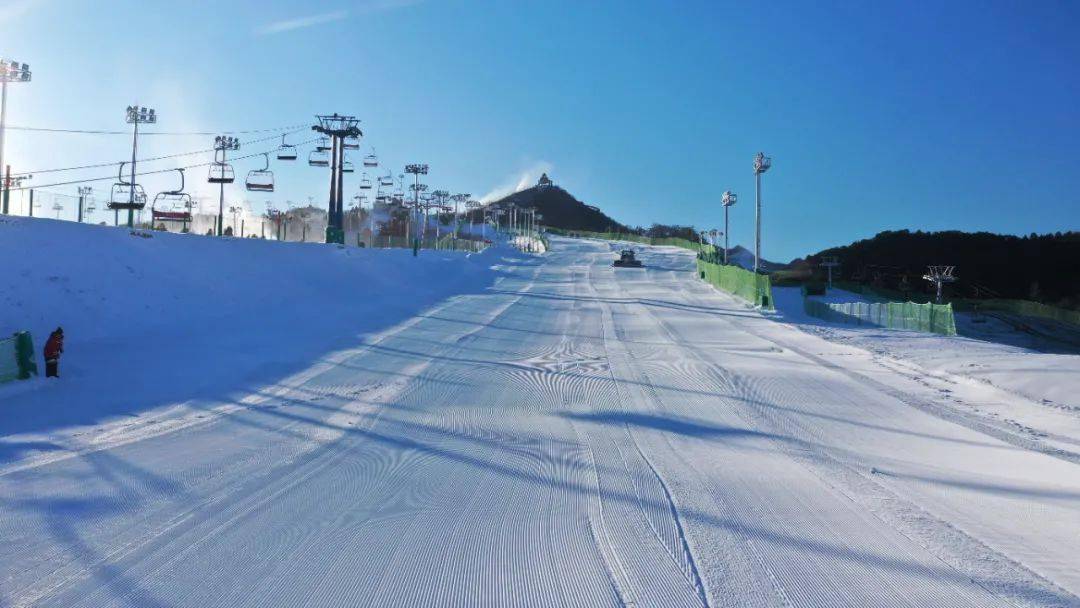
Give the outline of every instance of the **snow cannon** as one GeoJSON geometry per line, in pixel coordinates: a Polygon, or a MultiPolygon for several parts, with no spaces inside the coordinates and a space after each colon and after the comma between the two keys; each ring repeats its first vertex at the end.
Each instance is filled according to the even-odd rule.
{"type": "Polygon", "coordinates": [[[613,262],[613,267],[633,267],[638,268],[642,267],[642,262],[635,257],[635,253],[631,250],[627,249],[621,251],[618,259],[613,262]]]}

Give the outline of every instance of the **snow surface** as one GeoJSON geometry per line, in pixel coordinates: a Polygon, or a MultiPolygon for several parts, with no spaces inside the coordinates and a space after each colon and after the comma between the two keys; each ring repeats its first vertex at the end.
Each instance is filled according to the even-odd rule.
{"type": "MultiPolygon", "coordinates": [[[[1063,449],[1076,451],[1080,434],[1080,348],[1060,339],[1050,340],[1012,326],[994,316],[978,317],[969,313],[956,313],[959,336],[950,337],[933,334],[829,323],[806,315],[803,309],[801,292],[795,287],[773,288],[775,302],[780,317],[811,333],[837,343],[852,345],[870,353],[877,362],[940,392],[956,405],[985,420],[987,424],[1010,427],[1063,449]]],[[[834,288],[826,295],[813,298],[833,302],[865,301],[860,295],[834,288]]],[[[1057,329],[1059,339],[1068,329],[1057,329]]],[[[1027,319],[1026,323],[1039,325],[1037,320],[1027,319]]]]}
{"type": "MultiPolygon", "coordinates": [[[[244,385],[204,386],[198,423],[124,439],[113,427],[87,429],[94,446],[69,446],[63,417],[1,439],[8,446],[0,476],[0,605],[79,606],[445,606],[1078,606],[1080,589],[1080,464],[1068,453],[1049,453],[1020,431],[991,427],[946,396],[883,364],[869,351],[822,339],[777,316],[764,316],[696,279],[689,251],[638,246],[645,269],[612,269],[616,243],[554,238],[543,257],[491,249],[472,270],[463,259],[370,257],[332,247],[299,244],[275,259],[279,273],[298,256],[291,284],[338,258],[340,265],[303,289],[285,290],[298,325],[246,322],[272,336],[225,351],[252,360],[283,357],[297,333],[339,327],[333,346],[296,355],[309,361],[255,374],[244,385]],[[386,291],[406,277],[439,285],[442,296],[383,298],[396,312],[382,317],[334,280],[348,268],[386,291]],[[63,457],[41,460],[50,449],[63,457]]],[[[65,398],[37,401],[51,409],[92,411],[134,381],[117,372],[111,384],[82,388],[92,374],[70,374],[52,386],[6,396],[4,407],[27,415],[26,402],[50,391],[65,398]]],[[[162,396],[129,398],[132,426],[148,426],[168,391],[187,400],[186,376],[176,373],[158,379],[162,396]]],[[[271,306],[273,289],[223,288],[246,313],[271,306]]],[[[213,250],[195,266],[201,278],[209,261],[235,263],[242,243],[201,240],[213,250]]],[[[84,281],[85,297],[113,301],[136,284],[84,281]]],[[[58,292],[44,281],[23,290],[24,310],[35,309],[58,292]]],[[[155,247],[113,230],[108,250],[155,247]]],[[[147,355],[193,333],[190,327],[150,342],[147,355]]],[[[252,274],[258,283],[275,274],[245,267],[232,280],[252,274]]],[[[198,355],[225,368],[233,364],[210,350],[198,355]]],[[[194,291],[198,280],[180,286],[168,296],[194,291]]],[[[30,280],[3,274],[7,286],[30,280]]]]}

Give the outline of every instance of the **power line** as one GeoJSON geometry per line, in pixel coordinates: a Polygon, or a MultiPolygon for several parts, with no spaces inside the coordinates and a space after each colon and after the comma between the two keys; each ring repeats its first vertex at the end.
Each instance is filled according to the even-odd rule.
{"type": "MultiPolygon", "coordinates": [[[[178,131],[151,131],[140,133],[144,135],[177,136],[204,136],[224,134],[231,134],[235,135],[285,131],[307,127],[309,125],[294,125],[276,128],[233,131],[182,132],[178,131]]],[[[76,134],[121,135],[130,135],[129,131],[99,130],[51,128],[19,126],[7,126],[6,129],[33,132],[76,134]]]]}
{"type": "MultiPolygon", "coordinates": [[[[118,165],[122,162],[128,161],[115,161],[113,162],[99,163],[70,167],[45,169],[12,173],[12,177],[80,170],[90,169],[118,165]]],[[[205,149],[168,155],[161,156],[143,159],[136,159],[139,163],[156,161],[213,152],[214,148],[205,149]]],[[[263,138],[242,142],[245,145],[260,143],[274,139],[276,139],[282,135],[290,135],[304,131],[307,129],[297,129],[289,132],[279,133],[263,138]]]]}
{"type": "MultiPolygon", "coordinates": [[[[43,189],[45,188],[85,183],[105,181],[115,181],[117,176],[111,175],[107,177],[89,178],[60,182],[30,186],[21,186],[9,188],[9,192],[43,189]]],[[[138,174],[143,176],[147,175],[167,173],[175,171],[178,169],[191,169],[211,166],[216,163],[212,162],[200,163],[186,166],[150,171],[145,171],[138,174]]],[[[233,158],[232,161],[237,161],[262,156],[273,152],[275,150],[267,150],[233,158]]],[[[298,144],[293,144],[297,147],[302,147],[317,142],[319,138],[315,138],[298,144]]],[[[110,163],[114,165],[118,165],[121,163],[110,163]]]]}

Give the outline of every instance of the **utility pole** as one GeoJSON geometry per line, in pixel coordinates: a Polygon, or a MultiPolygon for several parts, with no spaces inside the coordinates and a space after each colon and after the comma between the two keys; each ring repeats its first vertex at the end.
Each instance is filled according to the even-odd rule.
{"type": "MultiPolygon", "coordinates": [[[[412,187],[414,194],[413,214],[418,213],[420,202],[420,193],[422,189],[426,189],[426,185],[420,184],[419,180],[419,176],[428,174],[429,168],[427,164],[408,164],[405,169],[406,173],[414,175],[414,183],[412,187]]],[[[418,225],[414,231],[413,250],[414,257],[417,256],[420,244],[419,229],[418,225]]]]}
{"type": "Polygon", "coordinates": [[[724,208],[724,218],[725,222],[724,235],[724,247],[723,264],[728,266],[729,234],[729,208],[737,203],[737,195],[729,190],[723,193],[722,198],[722,204],[724,208]]]}
{"type": "Polygon", "coordinates": [[[757,273],[760,267],[761,249],[761,230],[762,218],[761,195],[761,175],[767,171],[771,166],[771,158],[766,156],[760,151],[755,157],[753,166],[754,168],[756,191],[756,226],[755,251],[754,272],[757,273]]]}
{"type": "Polygon", "coordinates": [[[137,106],[127,106],[126,117],[126,122],[133,125],[133,137],[130,198],[128,208],[128,227],[133,228],[135,223],[134,216],[136,204],[136,190],[135,186],[136,182],[136,162],[138,127],[139,124],[155,124],[157,121],[157,116],[154,109],[137,106]]]}
{"type": "Polygon", "coordinates": [[[78,189],[78,209],[77,222],[82,224],[83,220],[85,199],[92,193],[92,187],[88,186],[80,186],[78,189]]]}
{"type": "MultiPolygon", "coordinates": [[[[5,167],[4,162],[5,129],[6,125],[6,102],[8,82],[31,82],[31,72],[29,66],[15,61],[6,61],[0,58],[0,99],[0,167],[5,167]]],[[[10,167],[6,167],[7,171],[7,176],[0,185],[2,186],[3,210],[4,215],[8,213],[8,192],[10,177],[10,167]]]]}
{"type": "MultiPolygon", "coordinates": [[[[352,116],[345,116],[335,113],[331,115],[317,115],[318,124],[311,127],[313,131],[329,136],[331,140],[331,173],[328,209],[328,220],[325,239],[327,243],[344,244],[344,200],[343,175],[345,167],[344,151],[345,147],[343,139],[357,140],[364,135],[358,127],[359,120],[352,116]]],[[[350,144],[350,148],[358,144],[350,144]]]]}
{"type": "Polygon", "coordinates": [[[224,184],[234,182],[234,174],[232,168],[226,162],[227,151],[237,151],[240,147],[240,143],[237,138],[230,136],[216,136],[214,142],[214,151],[215,159],[211,169],[209,183],[219,183],[219,212],[217,220],[217,236],[222,237],[224,233],[224,184]],[[220,152],[220,160],[217,159],[220,152]]]}

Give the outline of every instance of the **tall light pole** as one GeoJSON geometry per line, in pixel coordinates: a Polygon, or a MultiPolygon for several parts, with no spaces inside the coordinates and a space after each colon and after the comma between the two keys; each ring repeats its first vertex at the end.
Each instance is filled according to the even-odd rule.
{"type": "MultiPolygon", "coordinates": [[[[217,222],[217,236],[223,236],[224,232],[223,222],[224,220],[224,184],[232,181],[231,177],[226,174],[226,157],[227,151],[237,151],[240,147],[240,143],[237,138],[230,136],[216,136],[214,142],[215,164],[220,166],[215,167],[220,173],[216,180],[219,185],[219,212],[217,222]],[[218,153],[221,155],[221,160],[217,161],[218,153]]],[[[232,173],[230,167],[228,173],[232,173]]]]}
{"type": "Polygon", "coordinates": [[[724,208],[724,218],[725,222],[724,235],[724,249],[723,264],[728,265],[729,233],[729,208],[737,203],[737,195],[729,190],[722,193],[722,204],[724,208]]]}
{"type": "Polygon", "coordinates": [[[759,272],[761,252],[761,223],[762,218],[761,203],[761,175],[771,167],[771,158],[766,156],[760,151],[755,157],[753,165],[754,169],[756,189],[756,227],[755,250],[754,273],[759,272]]]}
{"type": "Polygon", "coordinates": [[[82,224],[84,212],[84,205],[86,198],[90,196],[93,190],[93,188],[89,186],[80,186],[78,189],[78,209],[77,222],[82,224]]]}
{"type": "MultiPolygon", "coordinates": [[[[21,64],[15,61],[7,61],[0,58],[0,99],[0,170],[5,170],[4,157],[5,131],[6,121],[6,106],[7,88],[9,82],[31,82],[31,72],[28,64],[21,64]]],[[[9,187],[8,180],[11,170],[7,170],[7,175],[0,180],[0,197],[4,197],[3,212],[7,214],[7,191],[9,187]]]]}
{"type": "Polygon", "coordinates": [[[128,210],[128,228],[134,228],[134,219],[136,188],[136,162],[138,127],[139,124],[155,124],[157,121],[157,116],[154,109],[139,106],[128,106],[126,112],[126,122],[133,125],[133,141],[131,171],[131,182],[129,203],[128,210]]]}
{"type": "MultiPolygon", "coordinates": [[[[413,214],[418,213],[420,200],[421,185],[419,181],[419,176],[428,174],[429,168],[427,164],[408,164],[405,169],[406,173],[414,175],[414,184],[411,186],[414,193],[414,205],[413,214]]],[[[420,244],[419,237],[419,225],[414,231],[413,250],[414,257],[417,256],[420,244]]]]}

